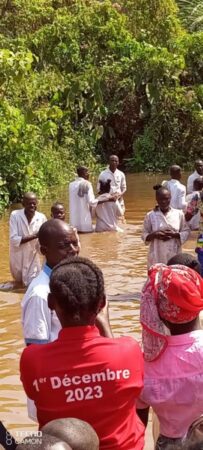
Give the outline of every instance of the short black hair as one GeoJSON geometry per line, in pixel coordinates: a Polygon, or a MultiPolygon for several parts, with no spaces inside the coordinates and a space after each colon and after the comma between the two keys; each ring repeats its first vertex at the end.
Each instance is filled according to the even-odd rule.
{"type": "Polygon", "coordinates": [[[56,207],[57,208],[58,206],[62,206],[65,210],[65,207],[63,203],[58,201],[57,201],[53,203],[51,207],[51,213],[53,213],[56,207]]]}
{"type": "Polygon", "coordinates": [[[69,444],[72,449],[77,450],[99,450],[99,439],[95,431],[90,424],[82,420],[75,418],[67,417],[69,418],[62,418],[53,420],[49,422],[42,427],[41,431],[49,434],[56,437],[69,444]]]}
{"type": "Polygon", "coordinates": [[[56,219],[52,218],[42,224],[39,230],[38,235],[39,242],[41,246],[46,245],[47,245],[56,238],[57,235],[62,226],[65,227],[70,230],[70,233],[75,231],[75,229],[71,226],[63,221],[59,220],[61,219],[56,219]]]}
{"type": "Polygon", "coordinates": [[[165,192],[166,192],[170,193],[169,189],[166,187],[161,185],[161,184],[157,184],[153,186],[153,188],[156,192],[156,197],[165,192]]]}
{"type": "Polygon", "coordinates": [[[86,258],[78,257],[76,258],[69,258],[64,260],[54,267],[50,279],[50,291],[57,299],[59,305],[64,312],[76,317],[88,317],[98,312],[98,308],[105,295],[104,284],[104,280],[102,272],[93,262],[86,258]]]}
{"type": "Polygon", "coordinates": [[[175,164],[171,166],[170,168],[170,172],[171,176],[172,174],[176,174],[180,172],[181,172],[181,167],[178,165],[175,164]]]}
{"type": "Polygon", "coordinates": [[[79,177],[86,171],[89,169],[85,166],[78,166],[77,169],[77,173],[79,177]]]}
{"type": "Polygon", "coordinates": [[[195,160],[195,165],[198,165],[200,162],[202,165],[203,161],[201,158],[199,158],[195,160]]]}
{"type": "Polygon", "coordinates": [[[105,181],[101,180],[99,180],[100,186],[99,194],[100,192],[100,194],[109,193],[110,191],[111,186],[110,186],[111,184],[111,180],[109,179],[105,181]]]}
{"type": "Polygon", "coordinates": [[[193,189],[197,190],[201,190],[203,187],[203,177],[200,177],[196,178],[193,182],[193,189]]]}
{"type": "Polygon", "coordinates": [[[158,190],[163,187],[161,184],[157,184],[153,186],[153,190],[157,191],[158,190]]]}
{"type": "Polygon", "coordinates": [[[24,192],[21,198],[22,205],[24,202],[24,201],[32,199],[34,199],[38,201],[37,196],[34,192],[24,192]]]}
{"type": "Polygon", "coordinates": [[[188,253],[179,253],[177,254],[168,260],[167,264],[168,266],[172,265],[176,265],[178,264],[186,266],[194,270],[198,273],[201,274],[201,266],[197,259],[192,255],[188,253]]]}

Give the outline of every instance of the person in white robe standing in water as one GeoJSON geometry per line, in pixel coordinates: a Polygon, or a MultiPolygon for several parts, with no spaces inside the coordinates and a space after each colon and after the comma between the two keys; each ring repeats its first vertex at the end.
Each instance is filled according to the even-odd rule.
{"type": "Polygon", "coordinates": [[[171,201],[170,205],[171,207],[176,209],[185,210],[187,205],[186,198],[186,187],[180,182],[181,178],[181,167],[177,165],[172,165],[170,168],[170,173],[171,179],[163,185],[170,191],[171,195],[171,201]]]}
{"type": "Polygon", "coordinates": [[[113,196],[110,194],[111,180],[108,180],[105,182],[100,181],[100,189],[99,196],[97,199],[98,203],[96,207],[95,213],[96,217],[96,225],[95,232],[110,231],[117,231],[124,232],[118,225],[118,219],[123,215],[122,207],[117,199],[117,195],[113,196]]]}
{"type": "Polygon", "coordinates": [[[119,170],[118,169],[119,164],[119,160],[118,156],[114,155],[111,155],[109,159],[109,167],[100,173],[98,180],[97,189],[98,193],[100,190],[100,181],[105,182],[106,182],[111,179],[111,189],[110,193],[112,194],[116,194],[122,208],[123,216],[125,211],[125,207],[124,203],[123,196],[127,189],[126,184],[126,178],[123,172],[119,170]]]}
{"type": "Polygon", "coordinates": [[[38,232],[42,224],[47,220],[45,215],[37,211],[37,198],[35,194],[31,192],[28,192],[24,194],[22,205],[25,207],[22,209],[12,211],[9,224],[10,244],[10,271],[15,281],[24,285],[24,286],[28,286],[32,280],[32,279],[36,277],[40,271],[41,267],[38,238],[38,232]]]}
{"type": "Polygon", "coordinates": [[[89,179],[89,171],[87,167],[81,166],[77,168],[77,172],[78,176],[75,181],[74,181],[69,184],[69,219],[70,225],[76,228],[78,232],[84,233],[88,233],[93,231],[92,218],[91,213],[91,209],[95,202],[95,198],[92,185],[89,179]]]}
{"type": "Polygon", "coordinates": [[[187,194],[189,194],[193,192],[194,188],[193,189],[193,184],[195,180],[196,179],[201,176],[203,176],[203,160],[201,159],[197,159],[195,162],[195,171],[188,177],[187,184],[187,194]]]}
{"type": "Polygon", "coordinates": [[[158,205],[145,216],[142,237],[145,244],[149,244],[148,261],[148,267],[156,263],[162,263],[167,264],[167,261],[173,256],[181,252],[181,246],[188,238],[191,230],[185,220],[184,214],[182,210],[174,209],[170,207],[171,195],[169,191],[164,187],[159,187],[156,191],[156,198],[158,205]]]}

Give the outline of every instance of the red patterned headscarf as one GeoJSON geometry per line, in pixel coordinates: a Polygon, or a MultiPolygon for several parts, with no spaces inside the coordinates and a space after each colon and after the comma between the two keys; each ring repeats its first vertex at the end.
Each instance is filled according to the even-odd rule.
{"type": "Polygon", "coordinates": [[[193,320],[203,308],[203,281],[200,275],[193,270],[185,266],[180,265],[168,266],[161,264],[156,264],[149,269],[148,274],[148,279],[142,291],[140,315],[143,331],[142,336],[145,360],[150,361],[157,359],[165,349],[167,345],[167,337],[169,331],[160,318],[164,319],[172,323],[187,323],[193,320]]]}

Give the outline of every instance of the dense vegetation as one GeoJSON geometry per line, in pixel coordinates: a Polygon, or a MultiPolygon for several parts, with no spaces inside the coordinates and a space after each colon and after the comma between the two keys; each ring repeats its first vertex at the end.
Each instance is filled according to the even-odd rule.
{"type": "Polygon", "coordinates": [[[93,171],[112,152],[117,153],[130,170],[163,170],[173,161],[187,167],[202,153],[203,144],[203,22],[200,15],[194,19],[195,1],[176,0],[120,0],[116,3],[108,1],[68,0],[0,0],[0,193],[0,208],[4,207],[9,201],[19,199],[24,190],[33,190],[42,195],[49,186],[68,181],[73,175],[78,162],[87,164],[93,171]],[[192,7],[188,18],[188,5],[192,7]]]}

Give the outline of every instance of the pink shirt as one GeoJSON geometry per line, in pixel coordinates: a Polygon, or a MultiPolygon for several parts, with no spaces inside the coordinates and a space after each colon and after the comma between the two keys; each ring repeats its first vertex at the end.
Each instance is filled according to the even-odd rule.
{"type": "Polygon", "coordinates": [[[144,382],[144,388],[141,394],[137,407],[141,409],[151,405],[160,420],[160,433],[165,436],[173,438],[184,437],[191,423],[203,413],[203,330],[197,330],[190,333],[176,336],[168,336],[168,346],[164,353],[155,362],[145,362],[144,373],[145,373],[144,382]]]}

